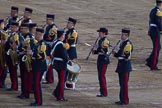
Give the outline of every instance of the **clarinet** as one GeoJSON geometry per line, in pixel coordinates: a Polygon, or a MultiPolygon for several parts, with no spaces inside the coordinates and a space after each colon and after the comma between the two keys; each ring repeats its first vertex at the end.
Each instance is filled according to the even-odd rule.
{"type": "Polygon", "coordinates": [[[86,60],[88,60],[93,50],[94,49],[97,42],[99,38],[100,37],[98,37],[93,45],[93,46],[90,51],[87,57],[86,56],[86,60]]]}

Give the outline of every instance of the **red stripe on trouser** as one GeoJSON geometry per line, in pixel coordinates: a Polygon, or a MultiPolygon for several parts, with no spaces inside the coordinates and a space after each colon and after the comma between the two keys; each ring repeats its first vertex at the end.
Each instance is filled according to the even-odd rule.
{"type": "Polygon", "coordinates": [[[23,84],[24,88],[24,95],[28,97],[29,95],[29,73],[26,69],[25,67],[23,74],[24,75],[23,79],[24,77],[23,81],[24,79],[24,86],[23,84]]]}
{"type": "Polygon", "coordinates": [[[1,66],[0,67],[0,86],[2,86],[2,76],[3,70],[1,66]]]}
{"type": "Polygon", "coordinates": [[[127,104],[129,103],[128,92],[128,84],[129,76],[127,71],[124,76],[124,103],[127,104]]]}
{"type": "Polygon", "coordinates": [[[105,75],[106,73],[107,65],[105,64],[104,63],[102,67],[101,78],[101,83],[102,91],[104,96],[107,96],[107,88],[105,75]]]}
{"type": "Polygon", "coordinates": [[[59,94],[58,99],[63,99],[64,97],[64,70],[60,70],[62,71],[58,72],[59,76],[59,94]]]}
{"type": "Polygon", "coordinates": [[[53,70],[52,65],[51,63],[48,69],[47,76],[47,81],[51,83],[53,82],[53,70]]]}
{"type": "Polygon", "coordinates": [[[17,73],[16,66],[10,65],[9,68],[10,74],[11,84],[12,82],[11,87],[12,89],[17,90],[18,88],[18,82],[17,73]]]}
{"type": "Polygon", "coordinates": [[[152,69],[156,68],[157,59],[157,55],[158,49],[159,39],[157,38],[155,38],[154,46],[153,53],[153,63],[151,67],[152,69]]]}
{"type": "Polygon", "coordinates": [[[41,77],[40,79],[41,75],[41,72],[37,71],[36,75],[36,79],[35,82],[36,80],[35,85],[35,96],[36,102],[37,104],[41,104],[42,102],[42,100],[41,97],[42,99],[41,94],[42,96],[41,91],[40,83],[41,77]]]}
{"type": "Polygon", "coordinates": [[[33,74],[31,70],[29,73],[28,71],[28,77],[29,75],[28,80],[28,89],[30,93],[33,89],[33,74]]]}

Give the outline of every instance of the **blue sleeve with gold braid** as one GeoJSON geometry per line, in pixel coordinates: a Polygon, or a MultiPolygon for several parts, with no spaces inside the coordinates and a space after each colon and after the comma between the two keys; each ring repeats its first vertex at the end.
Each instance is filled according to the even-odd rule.
{"type": "Polygon", "coordinates": [[[101,53],[107,54],[109,49],[109,45],[110,43],[107,39],[106,37],[102,38],[98,41],[98,47],[96,53],[95,51],[96,54],[100,52],[101,53]]]}
{"type": "Polygon", "coordinates": [[[71,46],[72,45],[77,43],[78,34],[76,30],[73,30],[71,34],[70,32],[68,35],[68,42],[71,46]]]}

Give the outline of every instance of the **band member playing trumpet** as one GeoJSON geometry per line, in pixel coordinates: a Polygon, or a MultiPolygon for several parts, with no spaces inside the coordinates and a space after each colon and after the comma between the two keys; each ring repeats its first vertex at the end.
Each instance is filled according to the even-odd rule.
{"type": "Polygon", "coordinates": [[[20,28],[20,32],[21,32],[20,34],[23,38],[23,40],[20,45],[18,49],[19,49],[20,66],[20,70],[21,84],[21,94],[17,97],[21,99],[29,98],[30,89],[32,88],[32,71],[31,60],[31,56],[27,53],[32,52],[32,51],[35,46],[35,45],[37,42],[33,37],[31,33],[29,31],[29,24],[22,24],[20,28]]]}
{"type": "Polygon", "coordinates": [[[13,23],[11,22],[17,22],[19,20],[18,16],[18,12],[19,8],[14,6],[11,7],[11,12],[10,16],[8,16],[5,20],[5,30],[9,29],[11,24],[13,23]]]}
{"type": "Polygon", "coordinates": [[[57,39],[54,44],[54,46],[51,52],[51,54],[53,57],[53,65],[55,70],[57,71],[58,75],[58,83],[56,88],[53,92],[53,94],[59,102],[60,101],[65,101],[64,94],[64,79],[65,73],[67,66],[68,59],[67,56],[67,52],[64,45],[62,41],[66,38],[65,37],[64,30],[58,30],[57,33],[57,39]]]}
{"type": "Polygon", "coordinates": [[[118,74],[119,78],[120,92],[119,97],[119,101],[115,102],[115,104],[120,105],[124,105],[129,104],[128,89],[128,85],[129,75],[132,70],[131,61],[131,54],[133,50],[133,47],[131,41],[129,39],[130,31],[131,30],[127,28],[123,28],[122,31],[121,38],[121,42],[119,46],[119,49],[116,53],[114,50],[113,54],[114,52],[114,58],[115,56],[118,60],[118,62],[117,66],[116,71],[118,74]]]}
{"type": "Polygon", "coordinates": [[[5,88],[5,79],[7,75],[7,65],[6,61],[5,52],[6,40],[8,39],[9,35],[5,33],[7,32],[4,31],[4,20],[2,19],[0,19],[0,88],[5,88]]]}
{"type": "Polygon", "coordinates": [[[34,94],[35,102],[30,104],[32,106],[39,106],[43,104],[42,100],[42,96],[41,81],[42,77],[44,73],[47,69],[46,58],[46,45],[44,40],[43,39],[44,30],[41,28],[37,28],[36,31],[35,39],[39,42],[36,45],[36,46],[33,51],[33,55],[31,52],[32,58],[32,67],[34,82],[33,80],[34,84],[34,94]]]}
{"type": "Polygon", "coordinates": [[[18,35],[19,25],[17,22],[12,22],[11,27],[11,31],[10,36],[7,41],[6,44],[6,53],[7,63],[10,75],[11,83],[11,88],[7,89],[8,90],[18,90],[18,81],[17,72],[18,58],[17,49],[20,44],[20,41],[22,41],[22,38],[18,35]]]}
{"type": "Polygon", "coordinates": [[[98,54],[97,64],[98,76],[99,83],[100,87],[100,91],[99,94],[95,95],[98,97],[106,97],[108,95],[107,90],[107,86],[105,74],[106,74],[107,67],[109,63],[109,59],[108,52],[110,43],[108,39],[107,41],[106,35],[108,35],[108,30],[105,28],[101,28],[98,30],[96,31],[99,32],[99,37],[100,37],[98,41],[98,45],[97,50],[93,50],[93,52],[92,50],[93,54],[98,54]]]}
{"type": "Polygon", "coordinates": [[[24,15],[21,17],[20,17],[18,21],[19,25],[26,23],[32,23],[31,17],[32,15],[33,10],[30,8],[26,7],[24,11],[24,15]]]}
{"type": "Polygon", "coordinates": [[[47,59],[48,63],[47,66],[48,64],[48,69],[46,73],[46,82],[44,82],[48,84],[49,83],[53,83],[54,81],[54,75],[52,67],[50,54],[53,42],[56,37],[57,31],[57,27],[54,22],[55,16],[56,15],[51,14],[47,14],[46,17],[46,24],[47,26],[45,28],[45,32],[44,37],[43,37],[47,44],[48,46],[47,51],[46,55],[47,53],[47,59]]]}
{"type": "MultiPolygon", "coordinates": [[[[69,59],[72,60],[77,59],[77,52],[76,47],[78,36],[78,34],[74,27],[75,27],[77,20],[73,18],[69,17],[65,30],[66,34],[65,33],[65,38],[63,42],[65,43],[65,47],[66,47],[69,59]]],[[[65,88],[69,88],[69,89],[73,88],[73,84],[71,84],[65,83],[65,88]]],[[[68,74],[68,72],[67,70],[65,77],[65,82],[66,82],[68,74]]]]}

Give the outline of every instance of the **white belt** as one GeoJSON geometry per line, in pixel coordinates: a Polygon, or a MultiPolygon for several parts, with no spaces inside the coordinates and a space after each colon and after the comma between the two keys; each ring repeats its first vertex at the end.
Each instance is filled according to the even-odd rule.
{"type": "Polygon", "coordinates": [[[50,42],[46,41],[46,44],[48,44],[52,45],[53,43],[54,42],[50,42]]]}
{"type": "Polygon", "coordinates": [[[71,47],[76,47],[75,43],[74,45],[71,45],[71,47]]]}
{"type": "Polygon", "coordinates": [[[63,61],[63,59],[62,58],[54,57],[53,61],[54,60],[63,61]]]}
{"type": "Polygon", "coordinates": [[[123,57],[118,57],[118,60],[123,60],[125,58],[123,57]]]}
{"type": "Polygon", "coordinates": [[[150,26],[157,27],[157,25],[155,24],[150,24],[150,26]]]}

